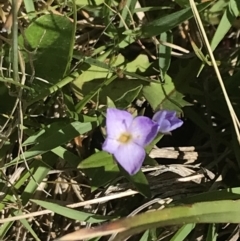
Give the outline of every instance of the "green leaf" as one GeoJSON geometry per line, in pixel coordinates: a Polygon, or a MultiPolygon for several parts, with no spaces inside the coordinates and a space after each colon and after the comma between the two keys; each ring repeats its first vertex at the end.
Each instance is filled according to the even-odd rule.
{"type": "MultiPolygon", "coordinates": [[[[38,237],[38,236],[33,229],[29,223],[26,219],[21,219],[20,221],[27,231],[33,236],[36,241],[41,241],[38,237]]],[[[14,216],[21,215],[23,215],[22,211],[20,210],[15,212],[14,211],[14,216]]]]}
{"type": "Polygon", "coordinates": [[[120,98],[115,101],[116,106],[119,108],[125,108],[135,100],[133,99],[136,99],[140,93],[142,89],[143,85],[139,85],[141,86],[138,86],[125,92],[120,98]]]}
{"type": "Polygon", "coordinates": [[[36,17],[35,9],[34,5],[33,0],[24,0],[24,2],[25,8],[28,14],[28,18],[32,20],[35,16],[36,17]]]}
{"type": "Polygon", "coordinates": [[[211,47],[213,52],[215,49],[222,40],[227,33],[231,27],[234,20],[239,16],[240,8],[240,2],[237,0],[230,0],[228,4],[227,8],[224,13],[215,33],[211,42],[211,47]]]}
{"type": "MultiPolygon", "coordinates": [[[[37,144],[33,147],[28,150],[23,154],[25,159],[27,160],[32,158],[38,155],[40,155],[57,147],[71,140],[76,137],[89,131],[92,130],[94,125],[96,126],[97,125],[93,122],[83,123],[76,121],[71,123],[64,126],[56,132],[52,133],[50,133],[44,138],[42,138],[40,143],[37,144]]],[[[21,155],[22,156],[16,158],[12,161],[11,161],[9,165],[13,165],[15,162],[19,162],[22,161],[23,156],[21,155]]]]}
{"type": "Polygon", "coordinates": [[[81,157],[76,155],[70,151],[65,148],[61,146],[59,146],[55,148],[50,151],[62,159],[68,162],[66,163],[70,165],[66,165],[68,166],[71,167],[77,167],[77,166],[79,162],[80,159],[81,161],[81,157]]]}
{"type": "Polygon", "coordinates": [[[31,201],[41,206],[46,209],[53,211],[53,212],[68,218],[80,221],[84,221],[90,223],[98,223],[111,219],[111,218],[106,216],[102,216],[90,213],[79,211],[69,208],[61,206],[57,204],[39,200],[33,200],[35,199],[31,200],[31,201]]]}
{"type": "Polygon", "coordinates": [[[96,190],[95,189],[104,185],[108,183],[112,180],[119,175],[119,171],[118,166],[112,155],[108,154],[107,152],[101,151],[92,155],[88,158],[81,162],[78,166],[78,168],[83,169],[83,170],[87,175],[87,176],[91,178],[91,184],[92,190],[96,190]]]}
{"type": "MultiPolygon", "coordinates": [[[[161,71],[162,69],[163,75],[164,77],[166,73],[170,66],[171,60],[171,53],[172,49],[168,46],[165,46],[161,44],[160,43],[158,47],[159,57],[159,67],[161,71]]],[[[162,42],[166,42],[171,43],[173,42],[173,37],[171,32],[169,31],[167,32],[165,32],[160,35],[160,39],[162,42]]]]}
{"type": "Polygon", "coordinates": [[[190,204],[197,202],[203,202],[220,200],[229,199],[240,199],[240,187],[235,187],[237,188],[229,188],[221,190],[208,192],[197,194],[190,197],[185,198],[181,200],[181,203],[190,204]]]}
{"type": "MultiPolygon", "coordinates": [[[[183,206],[173,207],[166,208],[162,210],[155,210],[152,212],[148,212],[131,217],[124,218],[110,223],[103,226],[96,227],[95,229],[81,229],[80,231],[76,231],[77,235],[83,239],[96,237],[100,235],[102,236],[107,235],[118,232],[118,235],[114,239],[114,241],[123,240],[131,235],[139,233],[144,231],[148,229],[166,226],[175,225],[179,225],[195,223],[240,223],[240,211],[239,207],[240,203],[240,200],[223,200],[221,201],[201,202],[183,206]]],[[[66,237],[62,237],[59,241],[67,239],[66,237]]]]}
{"type": "MultiPolygon", "coordinates": [[[[67,17],[59,15],[50,14],[46,14],[41,16],[31,23],[26,29],[23,37],[22,34],[19,38],[19,44],[25,57],[25,62],[29,63],[27,64],[27,72],[32,73],[31,65],[34,64],[35,75],[44,79],[52,83],[56,83],[64,77],[65,70],[67,65],[68,65],[69,59],[70,48],[72,43],[72,37],[74,29],[74,25],[67,17]]],[[[41,83],[37,80],[34,82],[38,81],[38,85],[41,83]]]]}
{"type": "Polygon", "coordinates": [[[161,104],[162,109],[172,110],[177,111],[177,112],[182,113],[182,109],[180,108],[187,106],[191,106],[192,104],[184,100],[184,95],[179,92],[175,90],[176,91],[173,91],[165,98],[161,104]]]}
{"type": "Polygon", "coordinates": [[[78,165],[78,168],[83,169],[85,169],[99,167],[105,166],[103,167],[110,166],[115,166],[116,164],[113,159],[111,155],[104,151],[101,151],[94,154],[87,158],[78,165]]]}
{"type": "Polygon", "coordinates": [[[195,227],[195,224],[189,223],[191,224],[187,224],[181,227],[174,235],[171,239],[170,241],[182,241],[186,240],[186,238],[189,234],[195,227]]]}
{"type": "Polygon", "coordinates": [[[111,99],[111,97],[110,99],[107,95],[107,107],[110,108],[116,108],[115,104],[111,99]]]}
{"type": "MultiPolygon", "coordinates": [[[[168,31],[172,29],[183,22],[193,17],[192,9],[188,6],[187,8],[171,14],[167,14],[167,15],[161,18],[157,19],[153,21],[148,24],[142,26],[141,33],[142,37],[152,37],[168,31]]],[[[202,3],[198,5],[197,6],[198,11],[201,12],[208,7],[211,3],[207,2],[206,3],[202,3]]]]}
{"type": "Polygon", "coordinates": [[[120,54],[115,57],[115,60],[112,66],[105,64],[105,63],[95,59],[89,58],[84,61],[91,65],[89,68],[88,68],[73,82],[72,87],[75,94],[81,101],[77,104],[76,109],[78,113],[86,103],[92,99],[106,105],[106,95],[115,102],[117,107],[126,107],[131,103],[133,99],[137,97],[141,90],[143,85],[149,84],[145,81],[144,82],[145,77],[141,77],[141,73],[147,70],[150,65],[147,55],[139,55],[134,61],[128,62],[124,59],[123,55],[120,54]],[[112,75],[119,71],[122,72],[123,76],[122,78],[115,75],[112,75]],[[140,73],[138,76],[135,72],[140,73]],[[120,68],[124,65],[124,69],[120,68]],[[114,81],[110,79],[114,77],[114,81]],[[85,98],[82,100],[83,96],[85,98]]]}
{"type": "MultiPolygon", "coordinates": [[[[34,160],[30,165],[29,167],[30,171],[28,173],[31,177],[23,191],[21,197],[23,206],[24,205],[26,205],[31,197],[33,196],[39,185],[48,174],[48,173],[55,164],[57,160],[57,158],[54,154],[50,153],[45,153],[42,158],[43,160],[42,162],[34,160]]],[[[25,180],[27,180],[27,176],[25,176],[25,180]]],[[[22,178],[24,176],[23,174],[22,178]]],[[[24,183],[23,181],[22,184],[24,183]]]]}
{"type": "Polygon", "coordinates": [[[215,231],[217,231],[216,226],[216,224],[210,224],[208,228],[208,231],[206,241],[216,241],[218,236],[218,233],[215,231]]]}
{"type": "Polygon", "coordinates": [[[121,5],[122,9],[121,14],[121,20],[119,24],[119,28],[123,27],[124,25],[125,24],[132,20],[131,19],[130,15],[133,15],[133,12],[135,8],[137,0],[128,0],[125,2],[124,0],[121,5]]]}
{"type": "Polygon", "coordinates": [[[14,223],[15,222],[7,222],[0,225],[0,237],[1,239],[6,236],[9,230],[14,223]]]}
{"type": "Polygon", "coordinates": [[[58,121],[46,126],[46,127],[42,129],[38,132],[35,133],[29,137],[25,141],[22,145],[25,146],[31,145],[44,141],[47,137],[53,133],[57,132],[59,130],[68,124],[70,124],[69,123],[68,119],[67,121],[63,120],[65,121],[58,121]]]}
{"type": "Polygon", "coordinates": [[[143,87],[143,94],[144,96],[150,104],[153,109],[156,110],[160,107],[161,103],[165,100],[168,95],[175,90],[175,87],[171,79],[167,74],[165,77],[165,83],[162,85],[155,83],[150,83],[150,85],[146,86],[143,87]]]}
{"type": "Polygon", "coordinates": [[[136,173],[135,175],[131,176],[120,166],[119,167],[125,176],[134,186],[140,193],[146,197],[151,197],[151,192],[148,181],[145,176],[143,172],[141,170],[136,173]]]}
{"type": "MultiPolygon", "coordinates": [[[[81,6],[85,6],[90,5],[88,4],[92,1],[86,0],[74,0],[76,1],[76,5],[81,6]]],[[[94,5],[99,5],[105,2],[103,1],[105,0],[95,0],[94,3],[94,5]]]]}
{"type": "Polygon", "coordinates": [[[147,232],[146,230],[139,241],[147,241],[150,235],[150,231],[148,229],[147,232]]]}

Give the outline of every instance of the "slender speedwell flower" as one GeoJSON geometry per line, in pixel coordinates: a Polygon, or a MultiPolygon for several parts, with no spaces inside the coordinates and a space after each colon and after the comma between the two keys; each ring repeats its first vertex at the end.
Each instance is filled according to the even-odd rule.
{"type": "Polygon", "coordinates": [[[138,172],[142,165],[146,154],[144,148],[147,145],[154,139],[157,134],[158,130],[158,124],[153,121],[147,117],[141,116],[134,118],[132,116],[129,112],[116,109],[112,108],[108,108],[107,111],[106,122],[107,136],[105,141],[103,144],[103,150],[113,154],[117,162],[131,175],[133,175],[138,172]]]}
{"type": "Polygon", "coordinates": [[[154,121],[158,124],[158,131],[164,134],[164,133],[168,133],[175,129],[179,128],[183,123],[183,121],[178,118],[175,111],[162,110],[155,113],[152,119],[154,121]]]}

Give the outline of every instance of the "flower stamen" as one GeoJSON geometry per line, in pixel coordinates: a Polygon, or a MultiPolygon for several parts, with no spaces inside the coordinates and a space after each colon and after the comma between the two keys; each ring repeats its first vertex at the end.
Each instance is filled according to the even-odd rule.
{"type": "Polygon", "coordinates": [[[131,141],[132,137],[130,133],[122,133],[118,139],[118,141],[124,144],[129,143],[127,142],[131,141]]]}

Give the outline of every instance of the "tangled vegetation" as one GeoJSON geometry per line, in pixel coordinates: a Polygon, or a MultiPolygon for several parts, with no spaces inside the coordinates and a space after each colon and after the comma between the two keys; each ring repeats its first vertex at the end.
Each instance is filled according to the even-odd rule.
{"type": "Polygon", "coordinates": [[[162,0],[11,0],[0,0],[1,27],[0,40],[1,59],[0,64],[0,164],[0,209],[1,215],[0,240],[27,241],[107,240],[174,241],[189,240],[230,241],[239,240],[240,206],[240,124],[238,118],[240,114],[240,94],[239,83],[240,75],[239,20],[240,4],[238,0],[162,0]]]}

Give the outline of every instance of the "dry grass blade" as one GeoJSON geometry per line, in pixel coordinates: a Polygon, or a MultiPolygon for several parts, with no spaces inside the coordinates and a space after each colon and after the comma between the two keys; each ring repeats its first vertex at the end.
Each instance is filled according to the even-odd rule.
{"type": "MultiPolygon", "coordinates": [[[[132,190],[128,190],[124,192],[111,195],[98,198],[90,200],[77,203],[69,205],[67,205],[67,207],[74,208],[81,207],[89,205],[96,204],[100,203],[105,202],[116,199],[137,194],[139,192],[132,190]]],[[[23,219],[28,218],[30,218],[43,215],[53,213],[52,211],[48,210],[41,210],[43,211],[39,211],[31,213],[21,215],[12,217],[10,217],[3,219],[0,220],[0,223],[4,223],[14,221],[23,219]]]]}
{"type": "MultiPolygon", "coordinates": [[[[2,29],[3,32],[10,32],[12,27],[13,21],[13,11],[11,10],[4,25],[2,29]]],[[[17,13],[21,5],[23,0],[18,0],[14,2],[16,5],[16,11],[17,13]]]]}
{"type": "Polygon", "coordinates": [[[206,47],[210,57],[220,85],[222,90],[231,116],[235,131],[239,143],[240,145],[240,134],[239,130],[240,128],[240,124],[235,112],[231,103],[222,78],[218,67],[209,42],[205,31],[199,14],[195,4],[194,0],[189,0],[193,13],[194,17],[200,32],[203,39],[203,41],[206,47]]]}

